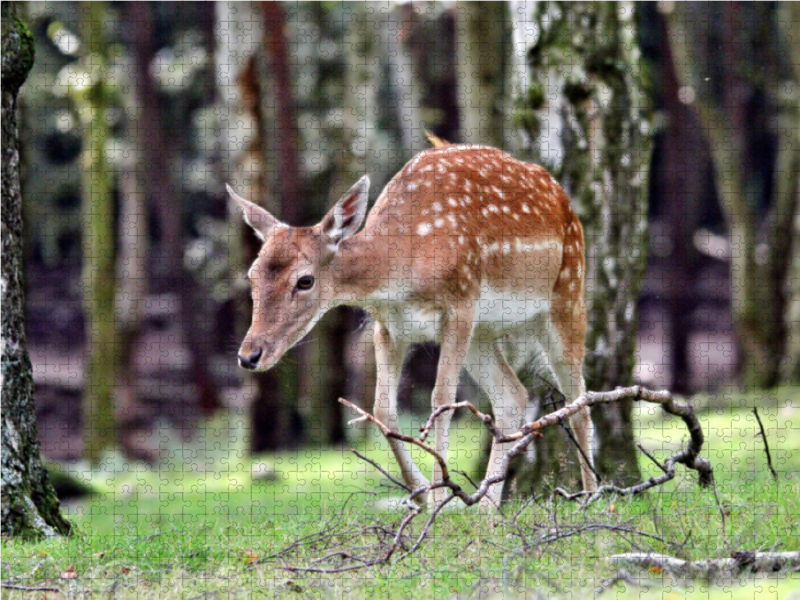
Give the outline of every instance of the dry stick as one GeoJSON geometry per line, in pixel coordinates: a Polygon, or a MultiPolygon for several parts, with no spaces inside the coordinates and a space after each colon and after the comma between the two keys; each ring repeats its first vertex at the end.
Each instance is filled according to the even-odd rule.
{"type": "Polygon", "coordinates": [[[587,465],[594,475],[596,484],[601,484],[602,478],[598,471],[594,467],[593,463],[586,454],[580,444],[578,443],[573,434],[570,427],[562,420],[559,424],[565,432],[574,446],[584,459],[584,464],[587,465]]]}
{"type": "MultiPolygon", "coordinates": [[[[602,581],[600,586],[595,591],[595,598],[596,598],[615,585],[619,581],[623,581],[635,587],[642,587],[640,583],[635,580],[625,569],[621,569],[617,574],[610,578],[602,581]]],[[[644,586],[646,590],[648,586],[644,586]]]]}
{"type": "Polygon", "coordinates": [[[757,420],[760,430],[760,435],[763,440],[766,455],[768,464],[770,470],[774,480],[778,482],[778,475],[774,468],[772,464],[771,455],[767,439],[763,425],[756,407],[754,407],[753,412],[757,420]]]}
{"type": "Polygon", "coordinates": [[[22,591],[29,592],[53,592],[63,594],[64,592],[60,588],[56,587],[34,587],[24,586],[7,583],[1,583],[0,585],[2,588],[22,591]]]}
{"type": "Polygon", "coordinates": [[[411,488],[391,475],[375,462],[357,451],[351,447],[351,451],[357,456],[374,467],[394,484],[399,487],[410,493],[413,492],[411,488]]]}
{"type": "Polygon", "coordinates": [[[662,472],[666,473],[668,472],[665,466],[662,464],[652,455],[646,450],[644,449],[642,445],[637,443],[637,448],[657,466],[662,470],[662,472]]]}

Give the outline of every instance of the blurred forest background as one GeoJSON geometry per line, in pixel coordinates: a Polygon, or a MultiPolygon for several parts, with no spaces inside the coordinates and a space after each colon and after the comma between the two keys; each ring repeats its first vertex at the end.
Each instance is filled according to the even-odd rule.
{"type": "MultiPolygon", "coordinates": [[[[570,145],[583,143],[573,132],[584,112],[567,110],[593,98],[617,98],[599,83],[599,93],[586,82],[609,72],[634,72],[643,92],[627,99],[641,127],[641,156],[620,155],[620,164],[643,162],[644,175],[629,186],[641,199],[636,231],[616,234],[646,270],[624,312],[640,331],[626,342],[639,347],[629,375],[642,383],[683,393],[772,386],[800,381],[800,262],[796,243],[800,131],[800,35],[798,3],[626,3],[616,27],[602,32],[580,4],[517,2],[126,3],[30,2],[19,6],[35,37],[36,61],[20,95],[28,343],[34,370],[37,417],[44,454],[53,459],[99,461],[104,447],[117,444],[130,458],[156,462],[164,457],[163,426],[189,439],[202,428],[203,419],[223,409],[241,413],[252,453],[316,444],[338,444],[362,431],[347,428],[337,397],[372,406],[374,368],[369,325],[360,310],[341,308],[330,314],[271,373],[251,375],[236,367],[236,349],[250,321],[249,287],[243,276],[259,245],[226,196],[225,182],[292,225],[313,225],[357,178],[368,173],[373,181],[371,200],[408,159],[427,146],[424,128],[446,140],[494,145],[551,168],[581,210],[581,162],[570,163],[570,145]],[[589,30],[622,53],[608,57],[589,44],[589,30]],[[562,78],[556,87],[547,87],[547,72],[562,78]]],[[[410,357],[400,403],[427,411],[437,349],[424,345],[410,357]]],[[[475,400],[479,394],[465,378],[462,394],[475,400]]]]}

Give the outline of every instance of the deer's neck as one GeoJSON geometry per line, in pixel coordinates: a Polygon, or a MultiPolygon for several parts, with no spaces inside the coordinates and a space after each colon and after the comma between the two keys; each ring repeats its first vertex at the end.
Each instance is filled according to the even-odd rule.
{"type": "Polygon", "coordinates": [[[387,285],[389,274],[387,248],[384,248],[385,242],[376,236],[367,236],[362,232],[344,241],[335,255],[330,267],[336,289],[336,296],[339,303],[350,305],[364,305],[371,301],[381,286],[387,285]]]}

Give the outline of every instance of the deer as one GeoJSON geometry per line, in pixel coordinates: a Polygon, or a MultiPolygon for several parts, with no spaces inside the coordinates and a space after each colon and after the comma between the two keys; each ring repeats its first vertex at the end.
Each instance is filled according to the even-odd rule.
{"type": "MultiPolygon", "coordinates": [[[[564,190],[544,167],[519,161],[503,151],[484,145],[450,144],[429,135],[434,146],[416,155],[384,187],[359,232],[367,212],[370,181],[365,175],[349,189],[315,227],[294,227],[277,220],[269,212],[226,188],[263,244],[247,275],[252,287],[253,318],[238,354],[239,366],[252,371],[268,371],[330,310],[341,305],[363,307],[373,319],[377,374],[373,416],[394,430],[398,423],[397,397],[405,355],[411,344],[434,340],[441,347],[430,410],[455,402],[460,373],[463,367],[490,398],[496,428],[509,435],[524,421],[530,399],[517,374],[534,358],[545,363],[557,380],[552,384],[571,402],[586,392],[582,372],[585,349],[586,309],[584,297],[585,256],[582,226],[564,190]]],[[[578,444],[582,484],[585,491],[596,490],[592,464],[593,427],[586,408],[569,420],[578,444]]],[[[412,489],[430,485],[403,442],[386,436],[405,483],[412,489]]],[[[434,420],[432,447],[446,459],[452,411],[444,411],[434,420]]],[[[502,458],[514,443],[492,443],[486,477],[499,473],[502,458]]],[[[480,502],[486,509],[500,504],[503,483],[495,483],[480,502]]],[[[446,498],[446,487],[432,488],[425,499],[432,508],[446,498]]],[[[441,481],[441,467],[435,462],[431,482],[441,481]]]]}

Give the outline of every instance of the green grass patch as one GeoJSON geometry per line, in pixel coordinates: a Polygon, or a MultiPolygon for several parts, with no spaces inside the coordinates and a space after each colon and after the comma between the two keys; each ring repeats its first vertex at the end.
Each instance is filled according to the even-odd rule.
{"type": "MultiPolygon", "coordinates": [[[[2,540],[2,582],[11,585],[60,588],[66,597],[141,598],[383,597],[400,598],[591,598],[620,570],[606,561],[613,554],[636,551],[655,551],[690,560],[727,557],[735,550],[800,551],[800,409],[793,408],[799,389],[788,388],[767,395],[697,398],[706,439],[705,455],[713,463],[719,496],[726,513],[725,532],[713,492],[696,487],[694,475],[679,466],[677,479],[638,498],[606,498],[585,510],[559,499],[508,505],[500,516],[462,508],[442,513],[423,547],[405,560],[362,571],[329,575],[296,573],[286,567],[306,565],[338,548],[334,543],[368,547],[376,542],[375,526],[394,527],[405,513],[390,506],[397,493],[385,487],[383,478],[346,449],[305,449],[253,459],[247,456],[238,416],[222,415],[209,424],[198,439],[170,448],[170,459],[156,469],[124,462],[114,454],[97,470],[74,465],[70,470],[99,491],[92,499],[65,507],[77,533],[70,538],[32,543],[2,540]],[[302,546],[288,555],[259,563],[299,539],[331,526],[335,521],[342,534],[328,545],[302,546]],[[758,404],[780,481],[771,478],[751,406],[758,404]],[[252,480],[253,464],[268,461],[275,470],[275,479],[252,480]],[[71,569],[76,578],[61,577],[71,569]]],[[[620,581],[603,591],[600,598],[800,598],[800,575],[761,575],[720,582],[690,580],[673,573],[629,570],[633,582],[620,581]]],[[[687,435],[682,423],[644,405],[637,414],[636,430],[642,445],[662,459],[680,446],[687,435]]],[[[478,458],[475,420],[458,419],[451,435],[451,463],[470,473],[478,458]]],[[[382,464],[392,465],[385,443],[371,434],[358,448],[382,464]]],[[[3,598],[40,598],[40,593],[3,589],[3,598]]],[[[649,475],[657,475],[658,469],[643,457],[642,468],[649,475]]],[[[423,514],[409,533],[418,533],[425,520],[423,514]]],[[[164,444],[180,438],[165,431],[164,444]]],[[[48,598],[62,597],[56,592],[41,592],[48,598]]]]}

